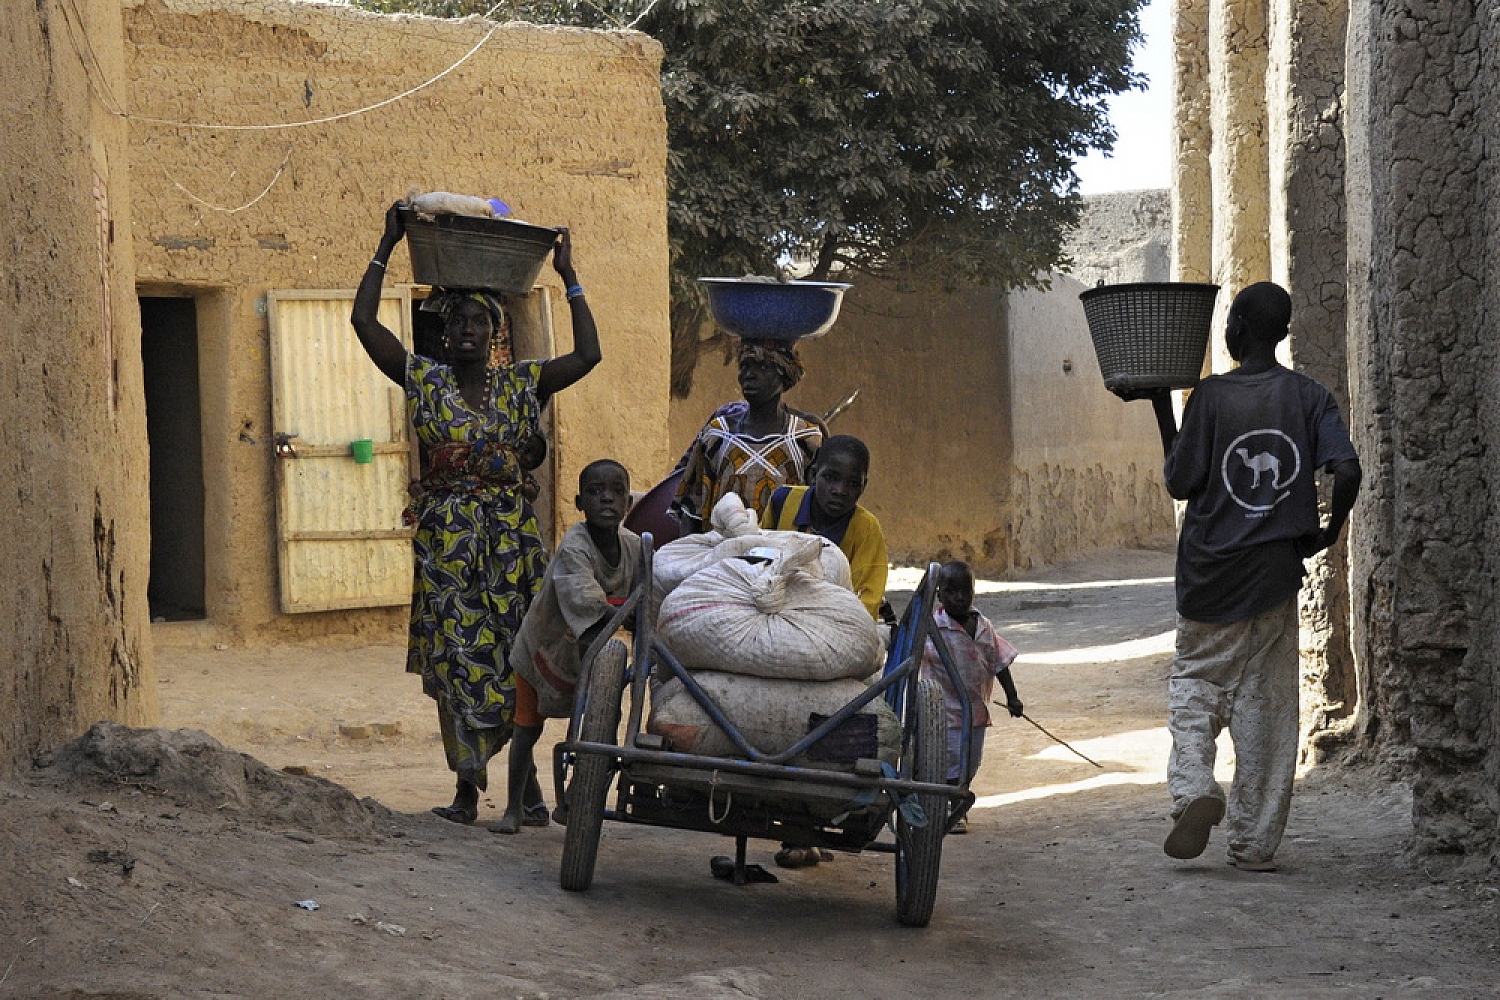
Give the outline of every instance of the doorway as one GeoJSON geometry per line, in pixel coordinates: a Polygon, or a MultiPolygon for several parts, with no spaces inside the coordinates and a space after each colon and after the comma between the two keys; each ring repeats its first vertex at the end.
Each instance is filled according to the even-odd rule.
{"type": "Polygon", "coordinates": [[[194,299],[187,297],[144,297],[140,298],[143,367],[150,462],[150,517],[151,543],[148,597],[152,622],[205,619],[204,489],[197,311],[194,299]]]}

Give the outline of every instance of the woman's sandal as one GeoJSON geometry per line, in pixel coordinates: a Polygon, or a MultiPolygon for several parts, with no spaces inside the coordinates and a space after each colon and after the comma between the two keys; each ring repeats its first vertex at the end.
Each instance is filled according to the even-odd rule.
{"type": "Polygon", "coordinates": [[[432,807],[430,811],[441,818],[464,825],[471,825],[477,820],[477,809],[454,805],[432,807]]]}

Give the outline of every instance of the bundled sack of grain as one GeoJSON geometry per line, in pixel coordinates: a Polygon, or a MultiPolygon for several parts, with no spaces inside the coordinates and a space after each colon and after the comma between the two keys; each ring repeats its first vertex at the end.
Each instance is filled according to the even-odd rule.
{"type": "Polygon", "coordinates": [[[656,628],[659,637],[687,670],[713,670],[771,678],[824,681],[868,676],[881,651],[881,639],[875,622],[853,591],[822,579],[819,570],[822,548],[817,537],[794,535],[784,548],[767,551],[765,559],[732,558],[711,564],[686,579],[663,600],[656,628]]]}
{"type": "MultiPolygon", "coordinates": [[[[866,685],[854,679],[823,682],[766,679],[712,671],[694,672],[693,677],[753,747],[766,755],[781,752],[866,690],[866,685]]],[[[849,771],[859,758],[878,759],[895,765],[900,757],[902,726],[885,699],[878,697],[791,763],[798,765],[849,771]]],[[[714,724],[680,679],[673,678],[654,691],[646,731],[669,738],[673,751],[699,755],[735,757],[742,756],[721,728],[714,724]]]]}
{"type": "Polygon", "coordinates": [[[753,515],[737,495],[730,493],[720,500],[712,514],[713,531],[679,538],[657,549],[653,561],[652,611],[659,614],[662,601],[684,580],[708,566],[726,559],[741,557],[753,548],[801,548],[811,538],[819,542],[819,573],[828,582],[852,589],[852,579],[848,559],[835,543],[821,537],[790,531],[760,530],[753,515]]]}
{"type": "Polygon", "coordinates": [[[682,536],[656,549],[653,558],[654,601],[658,609],[662,598],[689,576],[715,561],[713,550],[727,538],[759,534],[759,528],[753,513],[746,508],[737,494],[730,493],[720,500],[711,514],[712,531],[682,536]]]}

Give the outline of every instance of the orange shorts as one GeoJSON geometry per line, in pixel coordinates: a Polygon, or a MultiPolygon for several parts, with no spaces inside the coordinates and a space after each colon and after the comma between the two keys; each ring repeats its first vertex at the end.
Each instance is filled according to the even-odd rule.
{"type": "Polygon", "coordinates": [[[517,673],[514,675],[516,690],[516,702],[514,720],[514,725],[530,728],[538,728],[544,726],[545,718],[540,712],[537,692],[532,684],[517,673]]]}

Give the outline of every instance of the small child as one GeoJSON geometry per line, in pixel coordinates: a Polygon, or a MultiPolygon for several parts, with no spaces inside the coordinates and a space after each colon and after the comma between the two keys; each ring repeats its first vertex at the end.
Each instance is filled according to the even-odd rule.
{"type": "MultiPolygon", "coordinates": [[[[532,604],[517,635],[510,658],[518,691],[510,756],[507,806],[503,817],[488,828],[495,833],[517,834],[523,826],[545,826],[550,822],[536,774],[533,752],[547,717],[563,717],[571,712],[573,689],[581,669],[581,657],[609,621],[619,603],[628,597],[637,580],[642,544],[639,536],[620,525],[631,503],[628,471],[615,460],[603,459],[587,465],[580,474],[575,505],[585,518],[568,529],[547,569],[540,592],[532,604]]],[[[563,821],[561,810],[553,817],[563,821]]]]}
{"type": "MultiPolygon", "coordinates": [[[[970,700],[972,729],[966,734],[963,728],[962,704],[930,638],[924,650],[920,676],[935,679],[942,686],[948,722],[946,779],[951,783],[972,779],[981,763],[985,731],[991,724],[988,706],[994,682],[998,680],[1006,696],[1006,707],[1012,717],[1020,717],[1024,710],[1009,669],[1019,652],[995,632],[987,618],[973,608],[974,578],[968,563],[959,560],[943,563],[938,572],[936,594],[939,604],[934,617],[970,700]],[[960,774],[961,739],[969,738],[968,774],[960,774]]],[[[966,822],[962,820],[950,832],[967,833],[966,822]]]]}
{"type": "Polygon", "coordinates": [[[838,546],[850,563],[852,587],[872,616],[879,621],[888,573],[888,552],[879,519],[858,503],[867,485],[870,460],[868,448],[860,439],[846,434],[829,437],[817,451],[810,472],[810,486],[784,486],[775,490],[761,515],[761,528],[799,531],[824,537],[838,546]]]}

